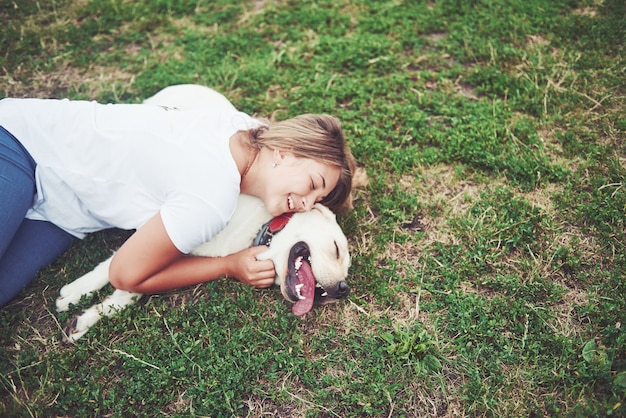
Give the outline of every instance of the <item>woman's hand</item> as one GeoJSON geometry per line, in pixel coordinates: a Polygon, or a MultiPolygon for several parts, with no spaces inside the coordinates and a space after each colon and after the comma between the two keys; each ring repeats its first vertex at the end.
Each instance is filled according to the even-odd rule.
{"type": "Polygon", "coordinates": [[[255,246],[224,257],[228,266],[227,275],[231,276],[243,283],[248,284],[257,288],[266,288],[273,285],[276,274],[272,260],[257,260],[256,256],[268,249],[264,246],[255,246]]]}
{"type": "Polygon", "coordinates": [[[274,284],[275,270],[272,260],[257,260],[256,256],[268,248],[262,246],[249,248],[224,257],[207,257],[185,256],[179,252],[169,238],[159,214],[157,214],[138,230],[125,242],[114,256],[109,269],[109,278],[112,285],[118,289],[141,293],[157,293],[213,280],[225,274],[236,278],[242,282],[258,288],[265,288],[274,284]]]}

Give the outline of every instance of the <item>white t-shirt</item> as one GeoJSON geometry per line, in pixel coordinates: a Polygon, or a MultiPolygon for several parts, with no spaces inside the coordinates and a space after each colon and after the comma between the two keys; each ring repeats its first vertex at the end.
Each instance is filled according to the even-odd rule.
{"type": "Polygon", "coordinates": [[[240,184],[240,176],[229,147],[229,138],[238,130],[257,127],[260,123],[221,100],[202,108],[180,110],[142,104],[101,104],[83,101],[28,99],[0,99],[0,124],[22,143],[36,162],[36,197],[26,218],[50,221],[75,236],[82,238],[87,233],[108,228],[138,229],[159,211],[171,241],[184,254],[201,244],[208,241],[225,226],[235,210],[240,184]]]}

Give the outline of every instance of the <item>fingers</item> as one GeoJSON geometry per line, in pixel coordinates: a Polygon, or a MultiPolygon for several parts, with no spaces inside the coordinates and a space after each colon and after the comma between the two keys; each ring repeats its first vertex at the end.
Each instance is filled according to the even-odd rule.
{"type": "Polygon", "coordinates": [[[269,279],[264,279],[256,281],[253,281],[253,282],[249,284],[255,287],[259,289],[263,289],[271,287],[274,283],[274,279],[273,277],[269,279]]]}
{"type": "Polygon", "coordinates": [[[252,247],[248,250],[254,262],[254,267],[256,271],[274,275],[274,265],[272,261],[268,259],[265,260],[256,258],[258,255],[266,251],[268,247],[262,246],[255,246],[257,247],[252,247]]]}
{"type": "Polygon", "coordinates": [[[255,257],[268,249],[264,246],[259,246],[246,249],[235,255],[239,260],[237,263],[237,272],[235,277],[242,282],[258,288],[266,288],[272,286],[276,275],[273,262],[270,260],[259,260],[255,257]]]}
{"type": "Polygon", "coordinates": [[[251,247],[243,251],[247,251],[250,254],[255,257],[261,254],[267,250],[268,248],[267,246],[261,245],[259,246],[257,246],[251,247]]]}
{"type": "Polygon", "coordinates": [[[274,284],[275,276],[275,271],[273,262],[270,260],[258,260],[254,259],[252,269],[250,280],[250,284],[258,288],[266,288],[271,286],[274,284]]]}

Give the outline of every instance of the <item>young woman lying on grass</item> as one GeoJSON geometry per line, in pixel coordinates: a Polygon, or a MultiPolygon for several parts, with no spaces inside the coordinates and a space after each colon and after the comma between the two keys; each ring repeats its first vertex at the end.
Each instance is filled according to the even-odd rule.
{"type": "Polygon", "coordinates": [[[5,99],[0,101],[0,261],[0,306],[7,303],[33,280],[39,270],[59,257],[75,239],[105,228],[137,229],[115,255],[110,268],[110,281],[116,288],[141,293],[156,293],[211,280],[225,274],[258,288],[270,287],[276,274],[271,260],[259,261],[254,257],[265,247],[255,247],[221,258],[187,257],[189,251],[210,239],[226,226],[235,209],[238,195],[244,193],[260,198],[272,215],[310,210],[315,202],[321,202],[336,211],[348,206],[354,163],[338,120],[331,116],[308,114],[279,122],[265,122],[238,111],[221,95],[207,88],[206,94],[212,95],[211,105],[200,108],[179,109],[143,104],[100,104],[95,102],[45,99],[5,99]]]}

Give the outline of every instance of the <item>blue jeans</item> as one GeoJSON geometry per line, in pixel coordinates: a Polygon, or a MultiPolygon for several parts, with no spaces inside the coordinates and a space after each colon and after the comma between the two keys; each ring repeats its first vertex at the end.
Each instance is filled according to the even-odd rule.
{"type": "Polygon", "coordinates": [[[13,135],[0,126],[0,307],[6,304],[34,279],[41,268],[46,266],[56,259],[68,248],[75,238],[50,222],[25,219],[25,214],[33,203],[35,191],[35,162],[27,151],[13,135]]]}

